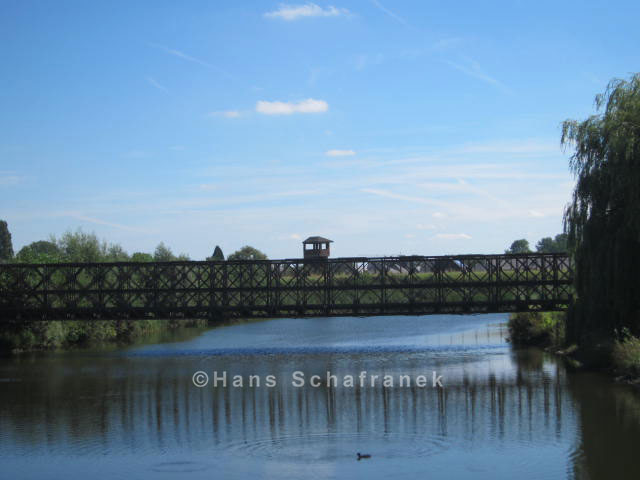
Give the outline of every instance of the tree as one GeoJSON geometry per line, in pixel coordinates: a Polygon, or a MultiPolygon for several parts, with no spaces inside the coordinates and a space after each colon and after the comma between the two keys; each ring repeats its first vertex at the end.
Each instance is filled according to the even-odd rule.
{"type": "Polygon", "coordinates": [[[152,255],[148,253],[138,252],[136,252],[131,255],[131,261],[136,262],[152,262],[154,259],[152,255]]]}
{"type": "Polygon", "coordinates": [[[526,239],[520,239],[514,241],[509,248],[504,252],[507,254],[514,254],[529,253],[531,252],[530,248],[529,243],[526,239]]]}
{"type": "Polygon", "coordinates": [[[155,249],[153,257],[154,261],[172,261],[176,260],[176,258],[169,247],[167,247],[162,241],[155,249]]]}
{"type": "Polygon", "coordinates": [[[129,261],[129,256],[127,252],[118,244],[111,244],[107,249],[105,260],[114,262],[125,261],[129,261]]]}
{"type": "Polygon", "coordinates": [[[228,256],[227,260],[267,260],[267,255],[253,247],[249,246],[245,246],[228,256]]]}
{"type": "Polygon", "coordinates": [[[85,233],[78,229],[76,232],[67,231],[58,241],[55,237],[51,237],[51,241],[57,244],[62,256],[62,261],[73,262],[100,262],[105,261],[108,249],[107,243],[99,240],[95,233],[85,233]]]}
{"type": "Polygon", "coordinates": [[[635,74],[628,80],[614,80],[609,83],[604,93],[596,96],[596,114],[582,121],[570,120],[563,122],[561,143],[573,149],[570,161],[570,169],[577,179],[571,202],[565,210],[564,223],[576,270],[575,280],[576,302],[569,316],[568,329],[569,340],[588,345],[614,338],[617,332],[628,330],[635,335],[640,334],[640,187],[640,74],[635,74]]]}
{"type": "Polygon", "coordinates": [[[559,234],[554,237],[556,238],[546,237],[542,238],[536,245],[536,251],[542,253],[563,253],[567,252],[567,234],[559,234]]]}
{"type": "Polygon", "coordinates": [[[536,251],[540,253],[548,253],[553,251],[554,246],[554,242],[552,237],[544,237],[537,242],[536,247],[536,251]]]}
{"type": "Polygon", "coordinates": [[[5,262],[9,261],[13,258],[14,254],[12,243],[11,234],[8,228],[7,222],[3,220],[0,220],[0,262],[5,262]]]}
{"type": "Polygon", "coordinates": [[[555,236],[554,240],[555,246],[555,252],[562,253],[567,253],[568,251],[568,236],[566,233],[562,233],[555,236]]]}
{"type": "Polygon", "coordinates": [[[220,247],[216,245],[216,246],[212,255],[212,256],[206,258],[207,261],[223,261],[225,260],[224,255],[220,247]]]}
{"type": "Polygon", "coordinates": [[[53,263],[61,261],[61,251],[55,243],[50,241],[41,240],[39,241],[33,242],[23,247],[16,255],[16,260],[23,263],[53,263]]]}

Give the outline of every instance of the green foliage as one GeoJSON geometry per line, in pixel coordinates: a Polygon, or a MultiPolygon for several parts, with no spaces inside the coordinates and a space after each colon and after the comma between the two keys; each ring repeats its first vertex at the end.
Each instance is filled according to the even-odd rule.
{"type": "Polygon", "coordinates": [[[130,260],[134,262],[151,262],[154,260],[153,255],[152,255],[148,253],[138,252],[134,252],[131,256],[130,260]]]}
{"type": "Polygon", "coordinates": [[[223,261],[225,260],[224,255],[221,248],[220,247],[216,245],[212,256],[206,258],[207,261],[223,261]]]}
{"type": "Polygon", "coordinates": [[[267,260],[267,255],[253,247],[249,246],[245,246],[228,256],[227,260],[267,260]]]}
{"type": "Polygon", "coordinates": [[[155,249],[153,257],[154,261],[172,261],[177,260],[170,248],[165,245],[162,241],[155,249]]]}
{"type": "Polygon", "coordinates": [[[510,254],[514,254],[529,253],[531,252],[528,240],[524,239],[520,239],[514,241],[511,245],[504,253],[510,254]]]}
{"type": "Polygon", "coordinates": [[[67,349],[106,343],[128,344],[154,333],[167,332],[181,328],[198,326],[202,327],[206,325],[207,321],[198,319],[172,319],[168,320],[154,319],[146,320],[108,320],[74,321],[69,320],[55,321],[23,321],[12,323],[6,323],[0,331],[0,352],[67,349]]]}
{"type": "Polygon", "coordinates": [[[120,245],[116,244],[111,244],[107,249],[106,255],[104,261],[113,262],[122,262],[127,261],[130,259],[128,254],[120,245]]]}
{"type": "Polygon", "coordinates": [[[540,239],[536,245],[536,251],[540,253],[565,253],[568,251],[567,244],[567,234],[562,233],[555,236],[555,238],[547,237],[540,239]]]}
{"type": "Polygon", "coordinates": [[[622,340],[615,340],[612,353],[613,365],[617,372],[620,373],[631,376],[640,376],[640,338],[634,337],[629,335],[622,340]]]}
{"type": "Polygon", "coordinates": [[[558,346],[564,343],[566,314],[563,312],[527,312],[525,313],[517,313],[511,314],[508,325],[510,342],[517,345],[540,346],[544,347],[553,345],[558,346]]]}
{"type": "Polygon", "coordinates": [[[51,263],[60,262],[61,260],[62,253],[58,247],[54,242],[42,240],[44,241],[37,241],[23,247],[16,256],[16,261],[23,263],[51,263]]]}
{"type": "Polygon", "coordinates": [[[105,241],[100,241],[94,233],[86,233],[81,230],[77,230],[76,232],[66,231],[58,241],[53,236],[52,239],[57,245],[60,250],[63,261],[68,262],[99,262],[104,260],[107,256],[109,246],[105,241]]]}
{"type": "Polygon", "coordinates": [[[0,220],[0,262],[7,262],[11,260],[14,256],[14,252],[12,244],[11,234],[9,231],[7,222],[3,220],[0,220]]]}
{"type": "Polygon", "coordinates": [[[572,201],[565,211],[565,230],[568,234],[568,242],[575,260],[577,300],[569,320],[569,336],[579,344],[597,344],[613,337],[615,332],[627,327],[634,336],[640,335],[640,74],[635,74],[628,81],[612,80],[604,93],[596,97],[596,109],[601,112],[582,121],[568,120],[563,123],[562,144],[573,149],[569,167],[577,179],[572,201]]]}

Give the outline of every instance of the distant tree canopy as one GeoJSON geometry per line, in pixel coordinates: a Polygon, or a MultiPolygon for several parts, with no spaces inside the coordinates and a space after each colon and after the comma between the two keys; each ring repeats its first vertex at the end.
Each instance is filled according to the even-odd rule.
{"type": "Polygon", "coordinates": [[[186,261],[190,260],[189,255],[182,253],[177,256],[173,254],[172,250],[163,243],[165,242],[161,242],[156,248],[153,255],[153,261],[186,261]]]}
{"type": "Polygon", "coordinates": [[[216,244],[216,246],[212,255],[212,256],[206,258],[207,261],[223,261],[225,260],[224,255],[222,249],[218,246],[216,244]]]}
{"type": "Polygon", "coordinates": [[[233,253],[228,256],[227,260],[267,260],[267,255],[253,247],[249,246],[244,246],[239,250],[233,253]]]}
{"type": "Polygon", "coordinates": [[[37,241],[25,246],[17,253],[16,258],[17,262],[30,263],[52,263],[61,261],[61,252],[55,242],[41,240],[43,241],[37,241]]]}
{"type": "Polygon", "coordinates": [[[574,149],[570,161],[570,168],[577,180],[572,200],[565,212],[565,229],[576,266],[576,304],[569,317],[568,332],[570,340],[585,344],[595,344],[628,329],[634,336],[640,334],[640,75],[635,73],[629,80],[612,80],[603,94],[596,96],[596,110],[601,112],[582,121],[566,120],[562,127],[562,145],[574,149]]]}
{"type": "Polygon", "coordinates": [[[528,240],[524,239],[520,239],[514,241],[511,246],[504,252],[508,254],[513,254],[530,253],[531,251],[528,240]]]}
{"type": "Polygon", "coordinates": [[[566,253],[568,250],[567,241],[568,235],[563,233],[555,236],[555,238],[549,237],[545,237],[540,239],[536,245],[536,251],[542,253],[566,253]]]}
{"type": "Polygon", "coordinates": [[[7,222],[3,220],[0,220],[0,262],[6,262],[12,259],[14,255],[13,247],[12,243],[11,234],[8,228],[7,222]]]}
{"type": "Polygon", "coordinates": [[[140,252],[136,252],[131,255],[131,256],[130,260],[134,262],[152,262],[154,259],[153,255],[152,255],[148,253],[140,252]]]}

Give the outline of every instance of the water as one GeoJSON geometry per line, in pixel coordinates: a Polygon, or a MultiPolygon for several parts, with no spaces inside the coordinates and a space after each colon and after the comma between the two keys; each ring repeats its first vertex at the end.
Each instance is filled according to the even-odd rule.
{"type": "Polygon", "coordinates": [[[177,478],[441,478],[452,479],[640,478],[637,444],[640,440],[640,395],[602,375],[568,371],[561,362],[534,349],[514,351],[505,340],[504,315],[395,317],[272,320],[211,329],[192,339],[114,351],[36,355],[0,360],[0,457],[2,478],[172,479],[177,478]],[[197,370],[209,374],[209,385],[198,389],[191,380],[197,370]],[[214,373],[227,372],[227,387],[213,385],[214,373]],[[293,373],[304,374],[305,386],[293,386],[293,373]],[[440,376],[444,388],[433,388],[433,370],[440,376]],[[383,374],[395,379],[394,387],[381,385],[383,374]],[[398,385],[400,374],[412,379],[411,387],[398,385]],[[261,386],[249,386],[249,376],[259,377],[261,386]],[[308,385],[312,375],[318,375],[319,387],[308,385]],[[426,386],[415,386],[418,376],[425,375],[426,386]],[[343,383],[348,375],[355,377],[353,388],[343,383]],[[234,376],[243,380],[243,387],[231,385],[234,376]],[[372,455],[358,462],[356,452],[372,455]],[[275,386],[266,386],[269,374],[275,379],[275,386]],[[337,385],[326,378],[327,372],[336,377],[337,385]],[[361,387],[358,374],[367,372],[361,387]],[[380,376],[371,387],[371,375],[380,376]]]}

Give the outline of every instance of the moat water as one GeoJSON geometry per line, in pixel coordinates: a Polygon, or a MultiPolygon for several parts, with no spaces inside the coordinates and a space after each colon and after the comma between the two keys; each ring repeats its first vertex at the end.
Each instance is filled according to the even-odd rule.
{"type": "MultiPolygon", "coordinates": [[[[0,459],[2,478],[21,479],[60,478],[123,479],[347,478],[514,479],[640,479],[640,393],[601,374],[571,371],[561,360],[535,349],[515,350],[506,340],[505,315],[444,316],[288,319],[245,323],[206,330],[187,340],[108,351],[81,351],[0,358],[0,459]],[[201,387],[194,384],[194,372],[206,372],[210,383],[201,387]],[[356,459],[359,452],[371,458],[356,459]]],[[[204,383],[206,377],[196,376],[195,381],[204,383]]]]}

